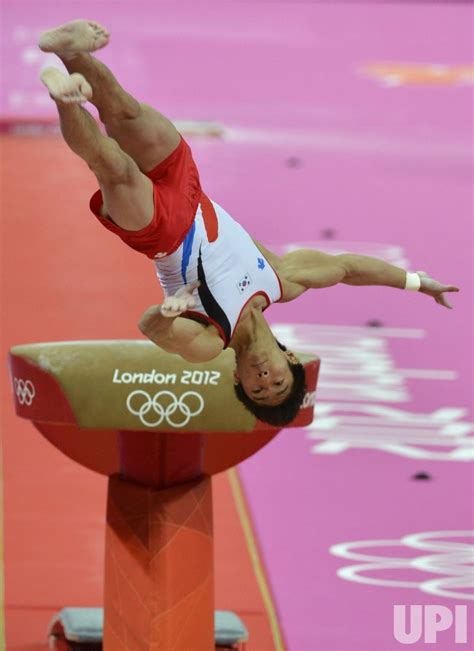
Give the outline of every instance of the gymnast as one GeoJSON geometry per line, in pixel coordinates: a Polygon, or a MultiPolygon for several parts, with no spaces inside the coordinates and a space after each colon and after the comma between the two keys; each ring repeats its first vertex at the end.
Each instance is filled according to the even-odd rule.
{"type": "Polygon", "coordinates": [[[127,245],[152,259],[165,296],[162,304],[149,307],[140,319],[139,328],[154,344],[191,362],[203,362],[213,359],[229,346],[235,353],[235,392],[240,401],[259,419],[278,426],[288,424],[297,414],[305,394],[304,368],[295,355],[276,340],[265,319],[264,312],[271,303],[292,301],[309,289],[325,288],[341,283],[349,285],[377,285],[417,291],[429,295],[442,306],[451,308],[443,293],[460,291],[455,286],[442,284],[423,272],[410,273],[375,258],[350,254],[330,255],[314,250],[301,249],[278,257],[252,238],[224,209],[204,194],[190,148],[170,121],[152,108],[137,101],[122,88],[107,67],[90,54],[108,44],[109,32],[95,21],[74,20],[42,34],[39,41],[40,50],[55,53],[63,62],[69,75],[53,67],[46,68],[40,76],[57,106],[62,134],[69,148],[85,161],[96,177],[100,188],[91,199],[90,208],[103,226],[120,237],[127,245]],[[96,106],[107,135],[103,135],[94,119],[81,105],[88,101],[96,106]]]}

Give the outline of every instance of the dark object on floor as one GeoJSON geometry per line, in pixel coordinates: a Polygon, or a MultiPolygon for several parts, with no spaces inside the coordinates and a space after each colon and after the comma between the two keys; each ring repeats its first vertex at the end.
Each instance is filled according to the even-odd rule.
{"type": "Polygon", "coordinates": [[[366,326],[377,328],[378,327],[383,327],[383,323],[380,320],[376,319],[372,319],[366,322],[366,326]]]}
{"type": "Polygon", "coordinates": [[[327,229],[323,229],[320,231],[322,239],[334,239],[337,234],[335,230],[330,228],[325,228],[327,229]]]}
{"type": "Polygon", "coordinates": [[[432,478],[432,477],[429,473],[421,471],[414,474],[412,477],[413,480],[419,480],[424,481],[433,479],[432,478]]]}
{"type": "Polygon", "coordinates": [[[291,168],[298,168],[302,166],[302,162],[300,158],[292,156],[286,159],[286,165],[291,168]]]}

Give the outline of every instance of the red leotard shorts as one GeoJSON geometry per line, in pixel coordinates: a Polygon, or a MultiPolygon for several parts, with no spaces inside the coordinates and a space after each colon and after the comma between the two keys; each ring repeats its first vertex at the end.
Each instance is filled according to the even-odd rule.
{"type": "Polygon", "coordinates": [[[121,228],[108,218],[104,218],[101,214],[103,199],[100,189],[90,199],[90,209],[104,227],[118,235],[127,245],[151,258],[160,257],[173,252],[180,246],[193,222],[201,197],[201,189],[198,171],[188,144],[181,138],[179,145],[170,155],[146,175],[152,180],[154,192],[154,215],[150,224],[138,231],[131,231],[121,228]]]}

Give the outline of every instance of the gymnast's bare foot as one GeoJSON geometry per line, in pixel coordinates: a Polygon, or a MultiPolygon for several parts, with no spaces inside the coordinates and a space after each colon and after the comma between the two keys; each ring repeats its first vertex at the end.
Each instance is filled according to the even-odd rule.
{"type": "Polygon", "coordinates": [[[110,36],[109,32],[97,22],[88,20],[78,19],[64,24],[54,29],[44,32],[39,39],[39,45],[40,49],[46,52],[52,52],[62,56],[73,56],[78,53],[83,52],[92,52],[106,46],[109,40],[110,36]]]}
{"type": "Polygon", "coordinates": [[[41,80],[47,87],[51,96],[55,101],[63,103],[71,103],[80,104],[91,99],[92,95],[92,88],[83,75],[76,73],[68,75],[53,67],[49,67],[44,70],[41,75],[41,80]]]}

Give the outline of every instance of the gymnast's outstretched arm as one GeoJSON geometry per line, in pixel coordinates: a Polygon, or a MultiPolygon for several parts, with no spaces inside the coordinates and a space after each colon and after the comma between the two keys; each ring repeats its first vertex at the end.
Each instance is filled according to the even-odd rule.
{"type": "Polygon", "coordinates": [[[444,294],[450,292],[458,292],[459,288],[452,285],[445,285],[432,278],[425,272],[420,271],[413,274],[377,258],[352,254],[330,255],[314,250],[301,249],[290,253],[280,258],[281,269],[286,280],[303,291],[307,289],[329,287],[340,283],[357,286],[370,285],[377,285],[403,289],[413,289],[433,297],[437,303],[451,309],[452,307],[448,302],[444,294]]]}

